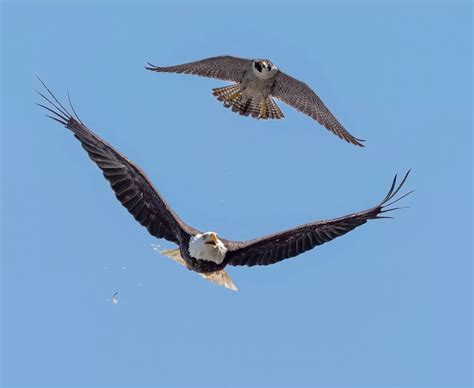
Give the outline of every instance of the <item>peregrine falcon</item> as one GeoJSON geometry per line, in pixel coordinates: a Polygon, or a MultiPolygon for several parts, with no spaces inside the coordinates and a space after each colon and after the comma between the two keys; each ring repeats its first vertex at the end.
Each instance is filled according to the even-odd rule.
{"type": "Polygon", "coordinates": [[[233,111],[245,116],[251,116],[258,119],[280,119],[285,117],[272,97],[276,97],[301,112],[311,117],[340,138],[355,145],[363,147],[362,140],[351,135],[339,122],[309,86],[279,70],[277,66],[267,59],[248,59],[229,56],[218,56],[180,65],[165,67],[159,67],[148,63],[148,70],[157,72],[180,73],[190,74],[223,80],[236,82],[238,83],[213,89],[213,94],[227,108],[231,107],[233,111]]]}
{"type": "MultiPolygon", "coordinates": [[[[141,169],[129,159],[97,135],[79,119],[72,108],[75,117],[69,113],[44,85],[50,97],[40,93],[46,105],[38,104],[48,112],[49,116],[71,131],[93,161],[102,171],[104,176],[109,182],[118,200],[149,233],[157,238],[163,238],[177,245],[177,248],[160,252],[165,256],[200,274],[205,279],[233,290],[237,289],[225,270],[228,265],[241,266],[270,265],[299,255],[314,248],[346,234],[369,221],[382,218],[390,218],[386,214],[398,208],[392,206],[411,192],[397,196],[408,177],[409,170],[398,185],[396,175],[393,180],[387,195],[373,207],[337,218],[312,222],[272,234],[245,241],[234,241],[222,238],[214,231],[203,232],[187,224],[177,215],[141,169]]],[[[190,195],[191,203],[194,198],[190,195]]],[[[213,188],[216,183],[212,182],[213,188]]]]}

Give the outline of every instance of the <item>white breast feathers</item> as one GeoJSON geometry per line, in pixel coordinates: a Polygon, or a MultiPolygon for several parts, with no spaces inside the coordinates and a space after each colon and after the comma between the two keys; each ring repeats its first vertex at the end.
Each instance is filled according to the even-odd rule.
{"type": "Polygon", "coordinates": [[[217,264],[221,264],[223,262],[227,249],[223,243],[219,240],[216,233],[212,232],[207,232],[203,234],[198,234],[190,238],[189,245],[189,254],[194,258],[200,260],[204,260],[213,262],[217,264]]]}

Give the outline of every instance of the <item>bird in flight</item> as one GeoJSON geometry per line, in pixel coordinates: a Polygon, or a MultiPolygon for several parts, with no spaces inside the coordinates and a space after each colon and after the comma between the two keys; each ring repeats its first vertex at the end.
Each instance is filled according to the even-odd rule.
{"type": "Polygon", "coordinates": [[[177,262],[198,273],[206,279],[230,289],[237,289],[224,269],[227,266],[244,266],[269,265],[296,256],[345,234],[370,220],[382,218],[389,218],[385,214],[398,208],[391,206],[412,192],[395,198],[407,179],[409,170],[397,186],[397,175],[393,180],[388,193],[383,200],[372,208],[337,218],[309,223],[276,233],[247,241],[234,241],[222,238],[214,231],[203,232],[188,225],[179,218],[140,168],[88,128],[78,117],[71,105],[74,116],[70,114],[43,83],[50,96],[39,93],[49,105],[38,104],[49,112],[49,116],[70,130],[79,141],[92,160],[102,171],[119,201],[152,236],[165,239],[177,245],[177,249],[167,250],[162,253],[177,262]]]}
{"type": "Polygon", "coordinates": [[[156,72],[181,73],[190,74],[223,80],[236,82],[235,84],[213,89],[213,95],[227,107],[241,115],[264,119],[280,119],[285,117],[272,97],[277,98],[317,121],[340,138],[351,144],[363,147],[362,140],[353,136],[344,128],[310,87],[303,82],[292,77],[279,70],[277,66],[267,59],[248,59],[229,56],[218,56],[176,66],[162,67],[155,66],[149,63],[146,69],[156,72]]]}

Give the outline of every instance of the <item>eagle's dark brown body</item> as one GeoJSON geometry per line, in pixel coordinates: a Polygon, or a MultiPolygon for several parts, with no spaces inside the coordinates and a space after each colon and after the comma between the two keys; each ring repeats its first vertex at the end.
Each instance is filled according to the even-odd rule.
{"type": "Polygon", "coordinates": [[[214,272],[219,271],[225,268],[228,263],[228,260],[226,260],[220,264],[217,264],[211,261],[203,260],[196,259],[189,255],[187,249],[180,248],[182,258],[186,261],[187,266],[189,269],[199,273],[210,273],[214,272]]]}

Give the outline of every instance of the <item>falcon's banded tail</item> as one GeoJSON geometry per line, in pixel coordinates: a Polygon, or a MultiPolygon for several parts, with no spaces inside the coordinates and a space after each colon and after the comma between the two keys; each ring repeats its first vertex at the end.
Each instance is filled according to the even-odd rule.
{"type": "Polygon", "coordinates": [[[226,108],[232,107],[232,111],[237,112],[241,115],[248,116],[250,115],[255,118],[268,119],[280,119],[285,117],[277,105],[269,95],[264,101],[258,102],[251,98],[244,100],[238,84],[236,84],[227,86],[213,89],[213,94],[218,100],[223,102],[226,108]]]}

